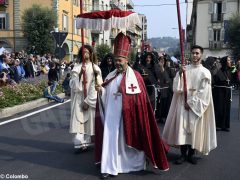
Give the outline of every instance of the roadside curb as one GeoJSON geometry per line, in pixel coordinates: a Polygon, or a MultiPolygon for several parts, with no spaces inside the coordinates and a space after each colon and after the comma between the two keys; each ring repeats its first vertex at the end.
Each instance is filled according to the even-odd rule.
{"type": "MultiPolygon", "coordinates": [[[[21,112],[31,110],[39,107],[42,106],[46,105],[50,103],[46,98],[41,98],[39,99],[27,102],[23,104],[14,106],[13,107],[9,107],[2,109],[0,109],[0,116],[1,118],[5,118],[11,116],[12,116],[21,112]]],[[[65,94],[63,93],[57,95],[61,98],[64,98],[65,96],[65,94]]]]}

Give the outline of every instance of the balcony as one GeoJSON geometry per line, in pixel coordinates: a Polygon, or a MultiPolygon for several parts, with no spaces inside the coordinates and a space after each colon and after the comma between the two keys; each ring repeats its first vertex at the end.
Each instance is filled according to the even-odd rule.
{"type": "Polygon", "coordinates": [[[223,22],[223,14],[219,14],[215,13],[211,15],[211,22],[214,23],[219,23],[223,22]]]}
{"type": "Polygon", "coordinates": [[[7,7],[9,4],[8,0],[0,0],[0,7],[7,7]]]}
{"type": "Polygon", "coordinates": [[[111,0],[110,2],[110,6],[112,9],[116,9],[125,10],[125,8],[122,3],[119,2],[121,1],[111,0]]]}
{"type": "Polygon", "coordinates": [[[209,49],[217,49],[215,50],[222,49],[223,48],[223,44],[225,44],[221,41],[209,41],[209,49]]]}
{"type": "Polygon", "coordinates": [[[102,34],[102,31],[98,30],[91,30],[91,33],[94,34],[102,34]]]}
{"type": "Polygon", "coordinates": [[[135,27],[131,27],[127,28],[127,31],[133,34],[135,33],[135,27]]]}
{"type": "Polygon", "coordinates": [[[103,8],[106,8],[102,5],[94,4],[92,7],[92,12],[98,11],[102,11],[107,10],[103,8]]]}
{"type": "Polygon", "coordinates": [[[127,0],[127,3],[126,4],[128,9],[134,9],[134,5],[132,1],[133,0],[127,0]]]}

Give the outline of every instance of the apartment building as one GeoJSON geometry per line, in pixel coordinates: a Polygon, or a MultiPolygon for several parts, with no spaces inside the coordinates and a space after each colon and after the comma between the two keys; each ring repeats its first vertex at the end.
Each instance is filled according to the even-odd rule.
{"type": "Polygon", "coordinates": [[[139,16],[141,24],[140,27],[141,25],[141,38],[140,42],[141,46],[141,52],[144,48],[144,44],[147,44],[147,39],[148,41],[147,34],[147,17],[143,14],[139,14],[139,16]]]}
{"type": "MultiPolygon", "coordinates": [[[[109,37],[110,37],[110,30],[105,31],[95,30],[91,30],[91,37],[93,42],[95,42],[95,45],[103,44],[107,44],[107,45],[111,46],[111,41],[109,37]]],[[[97,0],[92,0],[92,9],[91,11],[93,12],[97,11],[101,11],[110,10],[111,9],[110,2],[109,0],[101,0],[103,1],[97,0]]]]}
{"type": "MultiPolygon", "coordinates": [[[[25,10],[32,7],[35,4],[40,5],[43,7],[47,7],[56,11],[58,19],[58,27],[53,27],[53,31],[54,29],[60,32],[68,32],[68,35],[62,47],[63,47],[66,53],[66,59],[69,60],[73,59],[73,57],[77,55],[79,47],[81,46],[81,41],[80,30],[76,29],[76,17],[80,12],[80,7],[79,0],[40,0],[42,1],[36,0],[0,0],[0,47],[4,47],[11,52],[12,51],[19,51],[26,48],[28,44],[26,40],[23,36],[22,27],[22,20],[21,18],[25,10]]],[[[91,0],[83,0],[84,6],[83,12],[88,12],[91,7],[91,0]]],[[[85,43],[91,44],[91,33],[88,29],[85,32],[85,43]]]]}
{"type": "Polygon", "coordinates": [[[228,25],[229,19],[234,13],[239,13],[240,5],[240,0],[193,0],[191,8],[192,8],[192,13],[188,13],[191,17],[190,22],[187,27],[187,42],[189,46],[193,44],[197,44],[203,47],[205,52],[204,53],[204,57],[210,56],[221,57],[225,56],[229,54],[228,41],[226,34],[226,29],[228,25]]]}
{"type": "MultiPolygon", "coordinates": [[[[23,34],[21,24],[21,16],[23,15],[23,11],[26,9],[31,7],[33,3],[37,4],[37,0],[33,0],[28,2],[32,2],[30,3],[26,3],[26,0],[0,0],[0,47],[3,47],[10,51],[18,51],[22,49],[28,44],[23,36],[23,34]]],[[[42,3],[43,3],[47,6],[51,6],[51,2],[48,0],[43,0],[42,3]]]]}
{"type": "MultiPolygon", "coordinates": [[[[122,31],[127,33],[126,34],[131,37],[132,42],[132,46],[136,51],[140,50],[141,46],[142,32],[142,24],[140,24],[133,27],[118,29],[111,29],[110,34],[111,46],[113,46],[114,40],[117,34],[122,31]]],[[[110,3],[111,10],[112,9],[118,9],[122,10],[133,11],[134,7],[132,0],[111,0],[110,3]]],[[[139,16],[140,19],[143,16],[139,16]]]]}

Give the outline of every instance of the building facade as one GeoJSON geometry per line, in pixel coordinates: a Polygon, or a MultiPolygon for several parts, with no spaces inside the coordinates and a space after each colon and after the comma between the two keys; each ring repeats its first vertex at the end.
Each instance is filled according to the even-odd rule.
{"type": "Polygon", "coordinates": [[[139,14],[139,18],[140,18],[141,25],[140,25],[142,30],[141,31],[141,36],[140,45],[141,43],[140,47],[141,46],[140,50],[142,51],[146,48],[144,47],[149,45],[148,44],[147,39],[148,41],[147,34],[147,17],[143,14],[139,14]]]}
{"type": "MultiPolygon", "coordinates": [[[[54,30],[61,32],[68,32],[68,36],[62,46],[66,53],[65,60],[72,60],[74,56],[76,56],[81,45],[81,41],[80,30],[76,28],[76,17],[80,12],[80,7],[79,0],[26,0],[0,0],[0,46],[5,48],[11,52],[16,52],[27,48],[28,44],[26,40],[23,36],[21,18],[25,10],[32,7],[34,4],[39,5],[43,7],[47,7],[51,9],[57,13],[58,20],[57,21],[58,27],[53,27],[53,31],[54,30]]],[[[89,30],[85,30],[85,43],[91,44],[91,34],[89,30]]],[[[91,6],[91,2],[92,1],[88,0],[83,1],[85,5],[82,12],[88,12],[91,6]]]]}
{"type": "Polygon", "coordinates": [[[205,52],[204,53],[204,57],[210,56],[221,57],[229,55],[230,50],[227,45],[228,40],[225,33],[228,23],[229,18],[235,13],[239,13],[240,5],[240,0],[193,0],[192,7],[192,13],[189,13],[191,20],[187,27],[187,43],[190,47],[193,44],[197,44],[203,47],[205,52]]]}
{"type": "MultiPolygon", "coordinates": [[[[106,31],[95,30],[91,30],[91,33],[92,41],[95,42],[95,45],[103,44],[107,44],[107,45],[111,46],[111,41],[109,37],[110,37],[110,30],[106,31]]],[[[94,12],[97,11],[101,11],[110,10],[111,9],[110,2],[109,0],[101,0],[103,1],[96,0],[92,0],[92,10],[90,11],[94,12]]]]}
{"type": "MultiPolygon", "coordinates": [[[[57,16],[57,27],[53,27],[53,31],[58,32],[67,32],[68,34],[62,46],[66,53],[65,59],[69,61],[74,59],[77,56],[78,50],[81,46],[81,31],[76,28],[76,18],[79,13],[80,15],[80,0],[10,0],[0,0],[0,46],[5,48],[11,52],[15,52],[20,51],[28,47],[28,41],[24,38],[22,28],[22,20],[21,18],[25,10],[32,7],[34,4],[49,8],[56,12],[57,16]]],[[[142,39],[146,40],[147,36],[146,23],[147,23],[145,15],[140,15],[141,20],[143,24],[133,28],[113,29],[106,31],[88,30],[84,29],[84,43],[92,45],[107,44],[111,47],[113,46],[115,37],[118,33],[122,31],[127,33],[131,37],[133,42],[132,46],[136,49],[140,49],[142,39]],[[144,29],[144,32],[141,31],[144,29]]],[[[92,12],[102,10],[118,9],[123,10],[133,10],[134,6],[132,0],[83,0],[83,12],[92,12]]]]}
{"type": "MultiPolygon", "coordinates": [[[[32,0],[31,3],[26,3],[26,1],[22,0],[1,0],[0,3],[0,47],[4,47],[5,48],[9,51],[19,51],[26,48],[23,47],[25,47],[27,43],[23,35],[21,23],[21,18],[25,9],[30,8],[33,4],[37,4],[37,0],[32,0]]],[[[51,6],[51,2],[48,0],[44,0],[41,2],[47,5],[45,6],[51,6]]]]}

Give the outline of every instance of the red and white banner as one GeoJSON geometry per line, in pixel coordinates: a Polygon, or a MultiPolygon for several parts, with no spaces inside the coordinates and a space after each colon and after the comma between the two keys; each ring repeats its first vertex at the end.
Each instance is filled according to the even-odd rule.
{"type": "Polygon", "coordinates": [[[78,14],[76,25],[77,23],[77,28],[83,28],[87,29],[100,30],[100,31],[105,30],[109,30],[112,28],[126,28],[134,26],[138,23],[140,26],[140,22],[138,14],[134,12],[130,11],[123,11],[115,9],[107,11],[100,11],[96,12],[86,13],[79,15],[78,14]]]}

